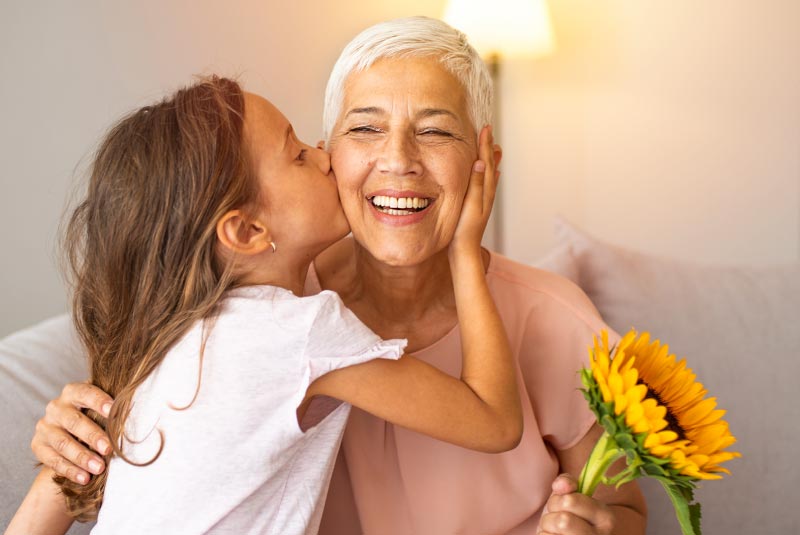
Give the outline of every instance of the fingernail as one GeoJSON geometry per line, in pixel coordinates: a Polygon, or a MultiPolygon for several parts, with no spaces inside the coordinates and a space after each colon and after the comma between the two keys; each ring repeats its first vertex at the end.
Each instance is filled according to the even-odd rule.
{"type": "Polygon", "coordinates": [[[477,160],[474,165],[473,168],[474,172],[484,172],[486,167],[486,164],[481,160],[477,160]]]}
{"type": "Polygon", "coordinates": [[[109,402],[109,403],[104,404],[101,408],[102,411],[104,416],[109,416],[112,405],[113,404],[109,402]]]}
{"type": "Polygon", "coordinates": [[[79,474],[77,477],[78,481],[82,484],[86,484],[88,481],[88,476],[87,476],[84,474],[79,474]]]}
{"type": "Polygon", "coordinates": [[[110,447],[109,443],[105,440],[104,439],[100,439],[97,444],[98,451],[103,454],[107,454],[110,447]]]}
{"type": "Polygon", "coordinates": [[[95,474],[99,474],[102,470],[102,465],[99,461],[95,460],[90,460],[88,464],[89,464],[90,471],[95,474]]]}

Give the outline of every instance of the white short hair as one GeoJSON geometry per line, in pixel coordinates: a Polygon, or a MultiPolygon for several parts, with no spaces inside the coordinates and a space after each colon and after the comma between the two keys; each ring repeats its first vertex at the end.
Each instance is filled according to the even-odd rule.
{"type": "Polygon", "coordinates": [[[323,133],[325,140],[329,143],[332,130],[342,110],[345,82],[351,74],[365,70],[379,59],[430,56],[438,58],[445,69],[457,78],[466,93],[469,117],[477,133],[484,125],[491,124],[493,91],[492,79],[486,66],[476,51],[468,42],[464,34],[438,19],[419,16],[391,20],[376,24],[364,30],[346,45],[333,68],[326,87],[323,117],[323,133]]]}

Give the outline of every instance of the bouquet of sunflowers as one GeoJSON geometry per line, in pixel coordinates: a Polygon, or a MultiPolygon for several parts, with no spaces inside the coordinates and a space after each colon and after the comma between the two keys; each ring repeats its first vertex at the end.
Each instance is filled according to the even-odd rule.
{"type": "Polygon", "coordinates": [[[716,398],[706,398],[707,392],[683,359],[679,361],[658,340],[651,342],[648,332],[638,335],[633,329],[613,349],[609,350],[608,333],[604,331],[591,350],[591,369],[582,369],[583,392],[604,432],[592,452],[580,476],[579,491],[591,496],[599,483],[618,486],[644,475],[659,480],[670,497],[684,535],[700,535],[700,504],[694,502],[693,493],[699,480],[719,479],[729,471],[719,465],[741,454],[724,450],[736,441],[722,417],[726,412],[716,408],[716,398]],[[605,473],[613,463],[626,456],[627,467],[610,478],[605,473]]]}

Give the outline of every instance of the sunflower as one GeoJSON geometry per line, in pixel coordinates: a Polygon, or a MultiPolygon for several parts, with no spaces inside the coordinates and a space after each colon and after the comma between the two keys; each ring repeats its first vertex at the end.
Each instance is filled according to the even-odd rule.
{"type": "Polygon", "coordinates": [[[678,360],[658,340],[651,342],[648,332],[638,335],[633,329],[621,340],[613,351],[609,349],[608,333],[604,331],[591,349],[591,369],[581,370],[584,394],[605,432],[594,449],[580,477],[579,490],[590,496],[600,482],[619,485],[642,476],[654,477],[661,481],[673,502],[684,533],[699,533],[699,504],[692,504],[696,481],[717,479],[730,472],[720,464],[741,455],[724,450],[736,441],[723,418],[725,411],[716,408],[716,399],[707,397],[708,393],[684,360],[678,360]],[[605,471],[620,457],[627,457],[627,467],[614,477],[606,477],[605,471]]]}

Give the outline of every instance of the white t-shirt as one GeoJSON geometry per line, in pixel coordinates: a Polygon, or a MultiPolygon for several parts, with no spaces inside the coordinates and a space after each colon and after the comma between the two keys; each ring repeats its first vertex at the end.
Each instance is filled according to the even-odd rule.
{"type": "Polygon", "coordinates": [[[304,534],[317,532],[334,463],[351,406],[325,397],[314,401],[300,427],[295,413],[310,383],[328,371],[378,358],[399,359],[406,344],[406,340],[382,340],[347,310],[336,293],[325,291],[310,297],[296,297],[289,290],[268,286],[240,288],[229,293],[207,339],[201,369],[200,348],[203,332],[202,322],[192,328],[136,391],[122,451],[137,464],[151,460],[163,443],[161,455],[148,466],[134,466],[117,457],[111,460],[103,503],[93,535],[211,533],[250,534],[304,534]]]}

